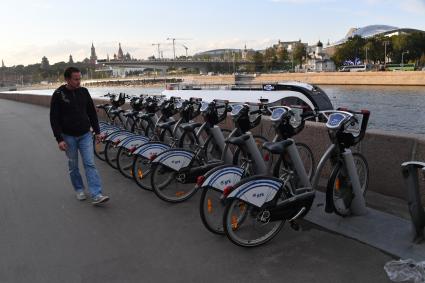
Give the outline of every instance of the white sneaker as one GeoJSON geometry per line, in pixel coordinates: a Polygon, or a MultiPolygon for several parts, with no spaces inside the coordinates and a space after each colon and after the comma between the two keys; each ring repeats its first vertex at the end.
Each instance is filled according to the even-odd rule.
{"type": "Polygon", "coordinates": [[[86,200],[87,198],[85,193],[83,192],[85,191],[80,191],[76,193],[76,196],[77,200],[82,201],[86,200]]]}
{"type": "Polygon", "coordinates": [[[105,196],[101,194],[98,195],[92,199],[92,204],[95,205],[99,205],[108,201],[109,199],[109,197],[107,196],[105,196]]]}

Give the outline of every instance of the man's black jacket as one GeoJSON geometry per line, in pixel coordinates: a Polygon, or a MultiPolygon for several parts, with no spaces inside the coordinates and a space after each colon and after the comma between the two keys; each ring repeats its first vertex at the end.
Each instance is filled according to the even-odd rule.
{"type": "Polygon", "coordinates": [[[53,132],[56,139],[59,142],[63,141],[62,134],[73,136],[80,136],[85,134],[89,131],[91,126],[96,135],[100,132],[96,110],[92,99],[87,89],[83,87],[81,87],[75,90],[68,90],[64,84],[55,91],[52,96],[50,108],[50,121],[53,132]]]}

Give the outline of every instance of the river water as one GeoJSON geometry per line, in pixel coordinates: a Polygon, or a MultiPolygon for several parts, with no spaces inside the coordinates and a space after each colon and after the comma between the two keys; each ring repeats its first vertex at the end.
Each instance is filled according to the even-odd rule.
{"type": "MultiPolygon", "coordinates": [[[[369,128],[382,130],[415,134],[425,135],[425,87],[420,87],[378,86],[320,86],[327,93],[335,108],[340,107],[346,107],[350,109],[357,110],[366,109],[371,111],[371,115],[369,124],[369,128]]],[[[93,97],[98,97],[109,92],[124,92],[130,95],[149,94],[160,93],[164,88],[111,87],[101,87],[97,88],[88,88],[93,97]]],[[[53,91],[52,89],[45,90],[19,91],[21,93],[27,93],[51,95],[53,91]]]]}

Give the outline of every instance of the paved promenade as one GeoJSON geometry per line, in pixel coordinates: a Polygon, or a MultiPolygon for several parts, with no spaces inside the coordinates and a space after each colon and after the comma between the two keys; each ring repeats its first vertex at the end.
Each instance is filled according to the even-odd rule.
{"type": "Polygon", "coordinates": [[[210,234],[201,224],[198,209],[199,194],[187,202],[179,205],[170,205],[161,201],[153,194],[139,189],[132,181],[126,179],[102,161],[96,160],[104,185],[104,190],[112,199],[105,207],[93,207],[88,201],[80,202],[75,199],[67,174],[67,164],[64,154],[58,150],[50,128],[47,108],[0,99],[0,282],[207,282],[327,282],[389,282],[382,266],[393,258],[378,250],[342,236],[331,233],[307,222],[303,223],[303,231],[295,232],[286,226],[270,244],[254,249],[238,248],[225,238],[210,234]]]}

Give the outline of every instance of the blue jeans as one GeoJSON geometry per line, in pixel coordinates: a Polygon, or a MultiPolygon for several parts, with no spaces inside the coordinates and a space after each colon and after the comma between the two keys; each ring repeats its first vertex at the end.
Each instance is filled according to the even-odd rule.
{"type": "Polygon", "coordinates": [[[62,134],[63,138],[67,145],[66,154],[68,158],[68,162],[70,178],[73,186],[76,192],[84,191],[84,186],[83,181],[81,175],[79,171],[78,162],[78,151],[80,151],[85,171],[88,186],[91,197],[95,197],[102,192],[101,184],[99,175],[94,162],[93,136],[91,132],[89,132],[81,136],[75,137],[62,134]]]}

